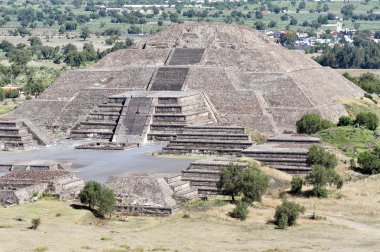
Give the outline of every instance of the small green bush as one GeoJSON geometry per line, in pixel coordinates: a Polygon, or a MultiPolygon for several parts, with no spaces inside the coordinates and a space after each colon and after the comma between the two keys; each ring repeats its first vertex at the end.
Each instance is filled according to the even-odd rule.
{"type": "Polygon", "coordinates": [[[36,219],[32,219],[31,224],[32,222],[32,226],[30,228],[35,230],[40,226],[41,222],[40,218],[34,218],[36,219]]]}
{"type": "Polygon", "coordinates": [[[19,96],[19,91],[14,89],[10,89],[12,90],[7,90],[5,93],[5,97],[8,98],[12,98],[12,99],[20,97],[19,96]]]}
{"type": "Polygon", "coordinates": [[[298,133],[313,134],[321,130],[333,127],[334,125],[333,123],[327,120],[321,119],[319,115],[315,114],[306,114],[299,119],[296,124],[297,130],[298,133]]]}
{"type": "Polygon", "coordinates": [[[304,213],[305,212],[305,208],[297,203],[291,202],[285,200],[282,204],[276,207],[276,211],[274,216],[275,222],[275,223],[279,229],[284,229],[288,226],[296,225],[296,221],[299,216],[300,213],[304,213]]]}
{"type": "Polygon", "coordinates": [[[236,204],[236,206],[232,212],[231,213],[231,217],[239,219],[243,221],[246,219],[249,211],[248,210],[248,203],[242,201],[238,201],[236,204]]]}
{"type": "Polygon", "coordinates": [[[311,196],[322,197],[327,197],[327,191],[325,188],[326,185],[336,186],[339,190],[343,185],[343,181],[341,177],[336,172],[334,169],[327,168],[320,165],[315,165],[310,173],[306,176],[306,180],[309,184],[313,185],[313,189],[311,192],[311,196]]]}
{"type": "Polygon", "coordinates": [[[341,116],[339,119],[337,126],[349,126],[353,124],[353,123],[352,119],[348,116],[341,116]]]}
{"type": "Polygon", "coordinates": [[[379,126],[379,120],[376,114],[375,114],[371,112],[366,113],[364,112],[360,112],[356,117],[355,124],[357,124],[366,128],[373,131],[379,126]]]}
{"type": "Polygon", "coordinates": [[[337,165],[338,161],[335,154],[327,152],[324,148],[317,145],[312,145],[309,150],[309,152],[307,156],[306,162],[308,166],[319,165],[329,168],[334,169],[337,165]]]}
{"type": "Polygon", "coordinates": [[[376,147],[375,149],[371,151],[367,151],[363,152],[358,155],[358,163],[364,173],[371,174],[376,174],[380,173],[380,148],[376,147]]]}
{"type": "Polygon", "coordinates": [[[26,96],[26,100],[31,100],[32,98],[32,96],[28,95],[26,96]]]}
{"type": "Polygon", "coordinates": [[[302,178],[298,176],[296,176],[292,178],[291,185],[291,191],[289,191],[293,194],[298,194],[302,191],[302,187],[303,183],[304,182],[302,178]]]}
{"type": "Polygon", "coordinates": [[[372,100],[373,98],[373,96],[371,94],[367,93],[365,93],[364,96],[365,97],[372,100]]]}

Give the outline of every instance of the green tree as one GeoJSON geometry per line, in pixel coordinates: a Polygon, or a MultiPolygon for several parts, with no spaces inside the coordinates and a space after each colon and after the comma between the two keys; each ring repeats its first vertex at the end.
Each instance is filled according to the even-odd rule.
{"type": "Polygon", "coordinates": [[[116,200],[114,192],[110,189],[105,187],[103,187],[100,196],[98,205],[100,214],[104,216],[107,214],[111,214],[114,210],[114,205],[115,207],[116,200]]]}
{"type": "Polygon", "coordinates": [[[327,197],[327,190],[324,188],[328,185],[335,186],[339,189],[343,186],[343,182],[342,178],[338,175],[334,169],[332,169],[326,168],[320,165],[315,165],[310,173],[306,176],[306,182],[314,186],[311,192],[311,195],[318,197],[327,197]]]}
{"type": "Polygon", "coordinates": [[[352,119],[348,116],[341,116],[339,119],[337,126],[349,126],[353,124],[353,123],[352,119]]]}
{"type": "Polygon", "coordinates": [[[30,44],[30,46],[34,47],[38,47],[42,46],[42,42],[40,38],[34,36],[28,39],[28,40],[30,44]]]}
{"type": "Polygon", "coordinates": [[[20,66],[24,68],[31,59],[31,53],[26,49],[14,49],[9,53],[7,55],[8,57],[10,62],[20,66]]]}
{"type": "Polygon", "coordinates": [[[375,149],[371,151],[367,151],[363,152],[358,155],[358,163],[362,169],[364,173],[371,174],[376,174],[380,173],[380,148],[376,147],[375,149]]]}
{"type": "Polygon", "coordinates": [[[302,116],[300,120],[298,120],[296,124],[298,134],[299,133],[301,133],[312,134],[324,129],[329,128],[333,126],[333,124],[327,120],[325,120],[321,119],[319,115],[315,114],[307,114],[303,116],[302,116]]]}
{"type": "Polygon", "coordinates": [[[309,150],[307,157],[306,162],[308,166],[319,165],[332,169],[336,167],[338,161],[335,154],[327,152],[324,148],[317,145],[312,145],[309,150]]]}
{"type": "Polygon", "coordinates": [[[280,35],[279,42],[283,45],[289,45],[293,44],[296,40],[297,42],[298,37],[297,33],[292,31],[288,31],[287,33],[283,33],[280,35]]]}
{"type": "Polygon", "coordinates": [[[284,229],[288,226],[296,225],[296,221],[300,214],[305,212],[305,208],[297,203],[291,202],[285,200],[281,203],[283,204],[277,206],[276,209],[275,216],[274,214],[275,223],[279,229],[284,229]]]}
{"type": "Polygon", "coordinates": [[[265,192],[267,189],[269,185],[269,178],[258,168],[252,165],[251,165],[241,173],[241,180],[239,183],[241,188],[241,192],[242,192],[244,196],[243,200],[246,202],[250,203],[254,201],[258,201],[261,202],[262,196],[265,192]]]}
{"type": "Polygon", "coordinates": [[[376,114],[375,114],[371,112],[366,113],[364,112],[360,112],[356,117],[355,124],[357,124],[366,128],[373,131],[374,130],[379,126],[379,120],[376,114]]]}
{"type": "Polygon", "coordinates": [[[293,194],[299,194],[302,190],[303,182],[304,182],[302,177],[298,176],[294,176],[292,179],[291,184],[291,191],[289,191],[293,194]]]}
{"type": "Polygon", "coordinates": [[[94,209],[97,204],[99,203],[102,186],[101,184],[95,181],[89,181],[87,182],[86,182],[85,186],[81,191],[79,194],[79,198],[82,204],[87,204],[90,209],[94,209]]]}
{"type": "Polygon", "coordinates": [[[83,40],[87,40],[85,39],[90,38],[90,31],[88,27],[83,27],[81,30],[80,34],[80,38],[82,38],[83,40]]]}
{"type": "Polygon", "coordinates": [[[224,195],[231,196],[232,200],[232,202],[235,202],[235,198],[241,191],[241,179],[242,169],[243,168],[238,165],[234,164],[229,164],[227,167],[222,170],[220,175],[220,179],[217,183],[217,187],[221,194],[224,195]]]}
{"type": "Polygon", "coordinates": [[[82,204],[87,204],[92,211],[95,211],[102,216],[105,216],[105,214],[110,214],[113,212],[116,201],[114,193],[111,189],[107,188],[101,184],[97,182],[93,181],[88,181],[84,187],[79,194],[79,197],[82,204]]]}

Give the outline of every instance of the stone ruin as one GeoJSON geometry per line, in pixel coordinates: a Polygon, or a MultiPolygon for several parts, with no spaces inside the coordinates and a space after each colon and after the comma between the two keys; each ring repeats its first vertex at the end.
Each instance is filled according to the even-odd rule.
{"type": "Polygon", "coordinates": [[[84,181],[75,177],[72,173],[62,170],[50,170],[39,169],[35,170],[13,171],[10,173],[0,177],[0,204],[6,205],[21,204],[28,201],[37,196],[41,196],[44,191],[60,197],[61,198],[70,198],[75,197],[84,186],[84,181]]]}
{"type": "Polygon", "coordinates": [[[116,212],[120,213],[158,215],[170,215],[179,209],[175,199],[189,200],[197,196],[197,190],[190,187],[189,182],[182,182],[178,176],[163,176],[159,174],[132,174],[122,177],[110,177],[106,182],[106,186],[113,190],[117,197],[116,212]]]}

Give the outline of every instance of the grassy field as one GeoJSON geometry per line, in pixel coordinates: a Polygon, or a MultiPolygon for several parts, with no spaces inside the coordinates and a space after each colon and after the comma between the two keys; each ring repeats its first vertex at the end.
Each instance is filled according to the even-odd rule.
{"type": "Polygon", "coordinates": [[[375,137],[374,132],[366,129],[358,128],[348,126],[346,127],[336,127],[324,130],[323,130],[317,134],[322,139],[324,143],[336,147],[340,150],[346,155],[350,157],[356,156],[356,154],[365,150],[371,149],[376,146],[380,146],[380,139],[375,137]]]}
{"type": "Polygon", "coordinates": [[[0,105],[0,115],[2,115],[8,113],[13,110],[19,105],[16,104],[11,104],[7,105],[0,105]]]}
{"type": "Polygon", "coordinates": [[[378,191],[379,175],[363,180],[346,183],[342,190],[334,191],[328,199],[312,199],[300,197],[292,197],[276,191],[270,191],[264,198],[262,204],[249,208],[250,212],[246,221],[241,222],[229,217],[228,213],[234,206],[220,199],[212,199],[207,202],[197,201],[189,205],[173,216],[167,217],[114,217],[110,220],[98,220],[87,210],[75,210],[71,208],[68,202],[46,199],[42,199],[37,202],[8,208],[0,208],[0,237],[1,251],[320,251],[324,250],[335,251],[375,251],[380,245],[380,195],[378,191]],[[311,220],[305,217],[301,218],[297,226],[284,230],[278,230],[272,223],[275,206],[281,203],[281,196],[304,205],[307,209],[306,216],[314,212],[318,215],[328,217],[327,220],[311,220]],[[36,230],[28,229],[32,218],[41,218],[41,226],[36,230]],[[349,226],[330,220],[328,216],[340,218],[356,225],[349,226]],[[181,218],[186,212],[191,218],[181,218]],[[368,232],[371,227],[376,232],[368,232]]]}

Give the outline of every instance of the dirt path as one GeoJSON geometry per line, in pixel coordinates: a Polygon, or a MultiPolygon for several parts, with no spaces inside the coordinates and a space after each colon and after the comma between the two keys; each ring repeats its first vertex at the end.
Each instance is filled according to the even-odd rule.
{"type": "Polygon", "coordinates": [[[326,219],[331,221],[335,223],[340,225],[344,225],[350,228],[358,230],[367,232],[371,232],[373,234],[379,235],[380,237],[380,228],[366,224],[349,219],[341,217],[335,216],[326,216],[326,219]]]}

